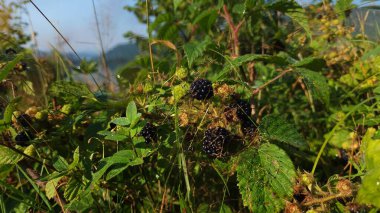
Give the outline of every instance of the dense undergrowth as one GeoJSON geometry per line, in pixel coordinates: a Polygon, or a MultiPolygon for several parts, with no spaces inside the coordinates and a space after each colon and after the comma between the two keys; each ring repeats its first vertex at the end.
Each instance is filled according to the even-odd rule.
{"type": "Polygon", "coordinates": [[[7,5],[0,0],[1,19],[0,62],[0,132],[0,209],[4,212],[272,212],[377,212],[380,207],[380,132],[379,128],[380,92],[379,80],[380,68],[380,46],[347,24],[346,19],[356,6],[351,1],[339,0],[334,4],[327,1],[302,7],[294,1],[185,1],[141,1],[126,8],[147,24],[149,38],[130,33],[125,36],[139,43],[141,54],[117,71],[117,86],[108,79],[103,85],[93,81],[88,84],[74,80],[78,73],[84,74],[90,82],[97,69],[97,63],[83,60],[78,68],[55,49],[49,56],[40,57],[22,45],[30,40],[22,31],[12,12],[19,4],[7,5]]]}

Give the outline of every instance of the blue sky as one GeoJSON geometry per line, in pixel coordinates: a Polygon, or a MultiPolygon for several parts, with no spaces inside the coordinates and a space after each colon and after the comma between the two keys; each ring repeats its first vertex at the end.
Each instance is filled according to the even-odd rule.
{"type": "MultiPolygon", "coordinates": [[[[34,2],[56,26],[78,52],[98,52],[100,49],[92,5],[92,0],[33,0],[34,2]]],[[[123,34],[128,31],[132,31],[146,36],[146,27],[138,22],[134,14],[130,13],[122,8],[127,4],[131,5],[139,0],[95,0],[104,46],[108,49],[119,43],[126,42],[123,34]]],[[[54,30],[35,8],[29,2],[26,6],[27,15],[22,11],[23,18],[29,25],[26,30],[30,34],[31,30],[38,33],[37,37],[38,48],[42,50],[49,50],[52,46],[60,48],[58,35],[54,30]]],[[[297,0],[302,4],[305,4],[311,0],[297,0]]],[[[67,45],[62,45],[62,49],[68,50],[67,45]]],[[[19,0],[6,0],[6,2],[17,1],[19,0]]],[[[357,0],[354,2],[360,2],[357,0]]]]}
{"type": "MultiPolygon", "coordinates": [[[[100,50],[92,4],[92,0],[34,0],[33,2],[37,5],[69,41],[74,48],[79,52],[94,52],[100,50]]],[[[146,34],[146,27],[138,22],[134,15],[123,9],[125,5],[134,3],[136,1],[126,0],[95,0],[104,45],[108,49],[119,43],[127,41],[122,35],[128,31],[133,31],[140,34],[146,34]]],[[[29,2],[26,6],[27,15],[22,12],[23,18],[29,25],[27,29],[31,33],[31,29],[38,33],[37,38],[39,49],[46,50],[51,49],[51,46],[59,47],[58,36],[56,32],[33,6],[29,2]]],[[[66,44],[61,47],[67,50],[66,44]]]]}

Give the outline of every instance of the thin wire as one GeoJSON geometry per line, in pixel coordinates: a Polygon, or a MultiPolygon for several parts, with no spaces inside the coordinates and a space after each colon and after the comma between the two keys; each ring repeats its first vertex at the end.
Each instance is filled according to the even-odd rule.
{"type": "Polygon", "coordinates": [[[80,61],[82,60],[78,53],[75,50],[67,40],[61,33],[54,25],[49,19],[39,8],[32,0],[29,0],[33,5],[40,13],[49,23],[67,44],[74,53],[76,56],[80,61]]]}
{"type": "MultiPolygon", "coordinates": [[[[82,61],[81,57],[79,55],[67,40],[55,26],[49,19],[40,9],[32,0],[29,0],[32,4],[39,12],[49,23],[60,36],[70,48],[79,60],[80,61],[82,61]]],[[[93,75],[90,72],[90,75],[92,79],[102,94],[103,94],[103,92],[100,87],[93,75]]]]}

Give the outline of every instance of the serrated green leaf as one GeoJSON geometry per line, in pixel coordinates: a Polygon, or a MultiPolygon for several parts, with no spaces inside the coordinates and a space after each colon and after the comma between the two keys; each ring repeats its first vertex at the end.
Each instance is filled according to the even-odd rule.
{"type": "Polygon", "coordinates": [[[309,26],[308,19],[305,13],[305,10],[301,7],[299,7],[299,8],[291,10],[288,10],[285,14],[290,17],[293,21],[300,25],[302,28],[306,33],[310,39],[312,38],[311,35],[311,31],[309,26]]]}
{"type": "Polygon", "coordinates": [[[131,121],[126,117],[118,117],[120,118],[116,118],[111,121],[113,123],[120,126],[127,126],[131,124],[131,121]]]}
{"type": "Polygon", "coordinates": [[[300,67],[310,69],[308,70],[318,71],[322,70],[325,66],[326,68],[326,63],[324,59],[312,57],[308,57],[303,59],[299,61],[298,61],[293,64],[294,67],[300,67]]]}
{"type": "Polygon", "coordinates": [[[101,130],[103,131],[96,132],[100,135],[105,136],[106,141],[107,140],[116,141],[123,141],[127,139],[128,137],[126,135],[115,132],[108,131],[106,130],[101,130]]]}
{"type": "Polygon", "coordinates": [[[186,43],[183,47],[184,51],[188,61],[189,67],[192,67],[193,62],[197,59],[202,56],[205,51],[206,51],[207,47],[210,43],[209,39],[205,39],[203,42],[191,41],[193,42],[186,43]]]}
{"type": "Polygon", "coordinates": [[[7,147],[3,146],[0,146],[0,156],[1,156],[0,160],[0,164],[15,164],[19,162],[19,161],[23,159],[23,155],[20,154],[7,147]]]}
{"type": "Polygon", "coordinates": [[[244,14],[246,11],[246,4],[235,4],[232,10],[233,13],[240,14],[244,14]]]}
{"type": "Polygon", "coordinates": [[[69,165],[65,159],[66,158],[61,157],[63,156],[58,156],[58,157],[54,163],[53,162],[53,166],[56,170],[57,168],[57,171],[64,171],[68,169],[68,165],[69,165]]]}
{"type": "Polygon", "coordinates": [[[80,194],[66,206],[67,209],[78,212],[83,212],[88,209],[94,206],[93,205],[94,200],[90,192],[87,192],[85,193],[80,194]]]}
{"type": "MultiPolygon", "coordinates": [[[[329,141],[330,144],[338,148],[347,149],[349,149],[352,145],[352,140],[353,142],[352,136],[349,131],[344,129],[340,129],[333,132],[333,135],[329,141]]],[[[325,135],[328,137],[330,133],[329,133],[325,135]]]]}
{"type": "Polygon", "coordinates": [[[135,125],[136,125],[142,114],[138,113],[136,105],[134,101],[132,101],[128,104],[126,112],[126,117],[131,123],[130,125],[132,129],[135,125]]]}
{"type": "Polygon", "coordinates": [[[7,76],[11,70],[13,70],[17,63],[19,63],[24,57],[24,55],[22,54],[18,54],[13,60],[9,62],[2,68],[1,67],[0,74],[0,81],[4,80],[7,76]]]}
{"type": "Polygon", "coordinates": [[[375,170],[380,170],[380,155],[378,154],[380,150],[380,139],[375,139],[373,138],[376,132],[375,128],[369,127],[371,128],[368,128],[362,140],[362,146],[361,148],[365,156],[365,161],[366,169],[368,170],[377,169],[375,170]]]}
{"type": "Polygon", "coordinates": [[[58,185],[58,183],[62,177],[60,177],[50,180],[46,183],[45,190],[46,196],[48,199],[52,199],[57,193],[57,189],[56,189],[58,185]]]}
{"type": "Polygon", "coordinates": [[[277,0],[279,1],[274,1],[267,6],[267,7],[271,9],[280,11],[284,13],[289,17],[296,23],[300,25],[304,30],[310,39],[311,39],[311,31],[308,23],[308,19],[306,15],[305,11],[300,4],[296,3],[298,2],[294,0],[277,0]]]}
{"type": "Polygon", "coordinates": [[[214,26],[216,20],[218,16],[218,10],[214,9],[209,9],[211,10],[203,10],[194,20],[193,24],[199,24],[200,28],[206,31],[210,30],[211,27],[214,26]]]}
{"type": "Polygon", "coordinates": [[[183,0],[173,0],[173,4],[174,10],[176,10],[182,1],[183,0]]]}
{"type": "Polygon", "coordinates": [[[61,98],[66,101],[69,102],[75,102],[80,98],[86,97],[91,98],[95,97],[93,95],[86,85],[84,84],[73,82],[60,81],[56,81],[50,86],[49,91],[50,95],[61,98]]]}
{"type": "Polygon", "coordinates": [[[141,158],[137,158],[135,159],[129,163],[127,163],[129,164],[124,166],[122,165],[118,165],[117,168],[115,168],[109,171],[106,177],[106,180],[109,180],[116,176],[122,172],[130,166],[140,165],[144,163],[143,159],[141,158]]]}
{"type": "Polygon", "coordinates": [[[335,5],[334,9],[336,13],[341,19],[341,20],[345,19],[345,12],[352,9],[356,8],[357,7],[353,4],[353,0],[337,0],[335,5]]]}
{"type": "Polygon", "coordinates": [[[6,129],[7,126],[11,124],[13,112],[15,111],[15,103],[12,102],[8,104],[4,111],[3,115],[3,119],[1,120],[0,121],[0,131],[4,129],[6,129]]]}
{"type": "Polygon", "coordinates": [[[112,155],[114,156],[107,157],[101,160],[100,163],[99,170],[95,173],[93,175],[92,182],[94,183],[98,181],[106,172],[110,167],[116,164],[123,164],[126,166],[131,166],[135,165],[136,162],[133,161],[137,158],[133,150],[122,150],[112,155]]]}
{"type": "Polygon", "coordinates": [[[243,204],[249,208],[253,212],[279,212],[283,209],[286,199],[290,198],[293,193],[293,185],[295,180],[296,174],[292,161],[283,150],[272,144],[264,144],[257,150],[252,148],[241,154],[239,164],[237,170],[237,176],[239,189],[243,199],[243,204]]]}
{"type": "Polygon", "coordinates": [[[301,76],[302,76],[305,83],[308,88],[312,94],[313,97],[320,100],[324,103],[328,105],[330,101],[330,92],[326,77],[317,72],[312,71],[307,69],[303,69],[299,68],[301,69],[297,69],[297,73],[301,76]]]}
{"type": "Polygon", "coordinates": [[[366,134],[363,136],[361,150],[364,154],[365,160],[364,164],[366,168],[366,172],[362,180],[362,183],[359,189],[358,193],[357,198],[360,203],[370,204],[380,208],[380,166],[379,168],[380,162],[380,139],[375,139],[373,138],[376,132],[376,128],[368,128],[366,134]]]}
{"type": "Polygon", "coordinates": [[[73,177],[75,176],[71,177],[66,185],[66,187],[64,191],[64,196],[67,201],[70,201],[77,197],[77,196],[83,185],[82,182],[75,177],[73,177]]]}
{"type": "Polygon", "coordinates": [[[79,162],[79,146],[75,149],[73,157],[73,162],[68,166],[68,170],[74,169],[76,167],[79,162]]]}
{"type": "Polygon", "coordinates": [[[170,22],[172,18],[171,14],[169,13],[161,13],[163,14],[159,14],[155,19],[154,22],[150,24],[149,28],[149,32],[153,32],[157,27],[167,22],[170,22]]]}
{"type": "Polygon", "coordinates": [[[297,148],[304,149],[308,148],[307,144],[300,133],[297,130],[294,125],[290,123],[283,118],[279,116],[273,115],[268,115],[264,117],[259,126],[259,130],[261,135],[271,140],[275,140],[288,144],[297,148]]]}
{"type": "Polygon", "coordinates": [[[123,141],[127,139],[127,136],[122,134],[114,133],[112,133],[110,134],[105,137],[106,140],[117,141],[123,141]]]}
{"type": "Polygon", "coordinates": [[[378,208],[380,208],[380,169],[375,169],[377,170],[371,170],[366,173],[362,180],[362,181],[357,197],[357,199],[360,203],[373,205],[377,207],[378,208]]]}
{"type": "Polygon", "coordinates": [[[223,77],[229,72],[234,69],[236,69],[243,65],[243,64],[254,61],[260,61],[268,63],[274,63],[278,65],[285,65],[289,64],[287,59],[280,56],[276,56],[259,54],[247,54],[238,57],[231,61],[226,62],[223,69],[218,75],[217,79],[219,80],[223,77]]]}

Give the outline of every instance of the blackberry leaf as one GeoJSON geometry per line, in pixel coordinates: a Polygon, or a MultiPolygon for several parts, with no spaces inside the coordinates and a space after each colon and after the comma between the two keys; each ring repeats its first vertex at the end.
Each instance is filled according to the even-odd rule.
{"type": "Polygon", "coordinates": [[[290,123],[281,117],[279,116],[272,115],[268,115],[266,116],[265,116],[260,124],[259,128],[260,134],[268,139],[272,140],[276,140],[290,145],[300,149],[306,149],[308,146],[301,134],[298,133],[294,125],[290,123]]]}
{"type": "Polygon", "coordinates": [[[292,161],[290,159],[284,151],[275,145],[266,143],[262,145],[258,150],[253,148],[250,149],[244,152],[240,155],[240,161],[237,168],[238,187],[243,199],[243,204],[249,208],[253,212],[279,212],[283,209],[286,199],[291,198],[293,191],[293,185],[295,180],[296,174],[292,161]]]}

